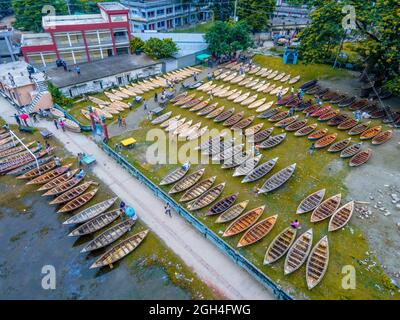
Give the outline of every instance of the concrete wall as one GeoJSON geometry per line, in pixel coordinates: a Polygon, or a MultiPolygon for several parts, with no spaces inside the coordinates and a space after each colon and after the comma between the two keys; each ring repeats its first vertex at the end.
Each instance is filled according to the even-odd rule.
{"type": "Polygon", "coordinates": [[[125,85],[134,80],[144,78],[162,73],[163,69],[163,63],[160,63],[153,66],[137,69],[127,72],[121,73],[111,76],[89,81],[84,83],[74,85],[60,88],[61,92],[68,97],[73,97],[92,92],[99,92],[103,91],[108,88],[112,87],[116,85],[118,86],[125,85]]]}
{"type": "Polygon", "coordinates": [[[9,87],[5,84],[1,83],[0,87],[0,91],[12,101],[12,102],[21,107],[27,105],[31,103],[33,99],[32,94],[32,92],[36,90],[36,85],[32,83],[32,84],[27,85],[14,88],[9,87]]]}

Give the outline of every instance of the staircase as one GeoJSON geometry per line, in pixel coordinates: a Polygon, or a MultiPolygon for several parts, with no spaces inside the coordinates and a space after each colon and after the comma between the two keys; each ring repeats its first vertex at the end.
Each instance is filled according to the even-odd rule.
{"type": "Polygon", "coordinates": [[[36,85],[37,94],[35,96],[30,105],[29,105],[25,108],[27,113],[31,113],[39,102],[44,93],[48,92],[47,82],[45,81],[37,81],[35,78],[34,81],[36,85]]]}

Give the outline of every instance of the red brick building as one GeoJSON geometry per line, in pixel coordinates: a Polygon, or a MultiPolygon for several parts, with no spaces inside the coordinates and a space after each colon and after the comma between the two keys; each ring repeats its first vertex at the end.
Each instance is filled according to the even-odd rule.
{"type": "Polygon", "coordinates": [[[22,44],[21,48],[25,61],[38,68],[43,69],[56,67],[56,61],[61,59],[65,61],[69,66],[93,61],[103,59],[107,57],[125,54],[129,54],[129,41],[131,37],[128,8],[116,2],[104,2],[98,4],[100,14],[69,15],[61,16],[43,16],[42,23],[45,33],[28,34],[24,34],[21,40],[22,44]]]}

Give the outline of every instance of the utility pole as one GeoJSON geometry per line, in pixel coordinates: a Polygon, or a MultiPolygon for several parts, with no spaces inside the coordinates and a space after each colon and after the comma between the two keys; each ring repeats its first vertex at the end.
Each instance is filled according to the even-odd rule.
{"type": "Polygon", "coordinates": [[[71,0],[66,0],[67,10],[68,10],[68,14],[71,15],[70,6],[70,2],[69,1],[71,0]]]}
{"type": "Polygon", "coordinates": [[[236,22],[238,21],[237,12],[237,6],[238,0],[235,0],[234,7],[234,21],[236,22]]]}

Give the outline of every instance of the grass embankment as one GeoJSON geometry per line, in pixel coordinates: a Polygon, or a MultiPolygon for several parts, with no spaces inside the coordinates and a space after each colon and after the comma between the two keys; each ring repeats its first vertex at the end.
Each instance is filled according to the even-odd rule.
{"type": "MultiPolygon", "coordinates": [[[[201,167],[207,168],[203,178],[217,176],[215,184],[226,182],[223,194],[220,198],[236,192],[241,192],[236,203],[245,200],[250,200],[247,210],[263,205],[267,206],[261,219],[274,214],[278,214],[278,220],[272,231],[261,241],[251,246],[239,249],[241,253],[289,293],[297,298],[324,299],[382,299],[399,298],[398,294],[392,296],[390,292],[390,281],[378,264],[368,271],[362,263],[367,257],[368,245],[361,231],[351,223],[343,230],[329,234],[330,248],[330,263],[326,274],[320,285],[310,291],[306,287],[304,264],[299,270],[288,276],[283,275],[284,258],[269,267],[262,264],[266,249],[273,238],[289,225],[292,220],[298,218],[302,225],[301,233],[312,227],[314,232],[314,244],[327,233],[328,219],[315,225],[309,222],[310,214],[296,216],[296,209],[301,200],[311,193],[322,188],[326,189],[326,198],[340,192],[344,200],[348,192],[343,182],[350,169],[347,160],[340,159],[339,155],[329,153],[325,150],[316,151],[313,156],[308,156],[308,149],[311,143],[306,137],[296,137],[291,133],[287,133],[287,137],[283,143],[272,149],[262,151],[263,162],[275,157],[279,157],[277,164],[267,176],[253,183],[242,184],[239,177],[232,177],[232,170],[222,170],[219,164],[193,165],[189,172],[193,172],[201,167]],[[253,188],[261,186],[268,177],[293,163],[297,163],[295,174],[284,186],[270,194],[257,194],[253,188]],[[346,290],[342,288],[342,268],[347,265],[352,265],[356,268],[357,286],[356,290],[346,290]]],[[[124,150],[123,154],[150,179],[157,184],[167,173],[179,165],[151,165],[146,161],[145,154],[148,146],[155,142],[146,141],[147,130],[157,128],[144,119],[141,128],[111,139],[111,146],[125,137],[132,136],[139,142],[134,150],[124,150]]],[[[302,75],[301,83],[314,78],[334,79],[350,76],[345,70],[331,70],[328,66],[318,65],[283,65],[278,58],[256,56],[253,61],[258,64],[290,73],[294,76],[298,74],[302,75]]],[[[179,114],[196,122],[201,121],[203,126],[207,125],[209,129],[223,129],[223,126],[189,111],[168,104],[167,111],[172,110],[174,115],[179,114]]],[[[204,217],[208,208],[192,213],[220,236],[228,225],[214,224],[216,217],[204,217]]],[[[255,111],[225,99],[216,98],[211,102],[218,102],[220,106],[224,105],[226,110],[234,106],[237,111],[245,111],[245,116],[256,115],[255,111]]],[[[347,133],[338,130],[334,127],[329,127],[329,131],[338,133],[338,141],[348,137],[347,133]]],[[[241,235],[224,239],[235,249],[241,235]]],[[[252,125],[264,121],[264,128],[270,128],[273,124],[256,118],[252,125]]],[[[206,96],[204,92],[192,91],[198,96],[206,96]]],[[[273,135],[281,133],[283,129],[275,128],[273,135]]],[[[188,149],[192,149],[197,145],[197,141],[193,141],[188,149]]],[[[259,98],[267,96],[269,100],[276,98],[260,93],[259,98]]],[[[327,124],[320,123],[317,128],[323,128],[327,124]]],[[[314,119],[309,119],[309,124],[317,121],[314,119]]],[[[185,142],[178,142],[178,147],[182,146],[185,142]]],[[[358,137],[354,137],[354,142],[359,142],[358,137]]],[[[171,187],[162,187],[167,192],[171,187]]],[[[239,86],[229,84],[233,89],[239,86]]],[[[250,90],[239,87],[245,92],[250,90]]],[[[300,119],[305,116],[300,112],[300,119]]],[[[197,152],[191,153],[198,157],[197,152]]],[[[173,197],[178,200],[180,195],[173,197]]],[[[224,83],[218,80],[218,84],[224,83]]]]}
{"type": "MultiPolygon", "coordinates": [[[[162,267],[166,272],[170,280],[175,284],[191,294],[193,299],[218,299],[220,296],[199,279],[183,261],[177,256],[150,230],[150,232],[145,240],[138,249],[120,262],[132,266],[139,264],[145,266],[156,265],[162,267]]],[[[10,176],[4,176],[0,179],[9,186],[6,193],[0,194],[0,204],[8,203],[6,207],[11,207],[15,209],[19,212],[29,212],[29,207],[27,207],[23,200],[28,195],[36,192],[37,186],[25,185],[25,181],[16,179],[10,176]],[[9,203],[10,199],[14,199],[11,205],[9,203]]],[[[99,190],[94,199],[78,210],[82,210],[94,204],[115,196],[112,191],[102,184],[95,175],[89,171],[85,181],[94,181],[99,184],[99,190]]],[[[56,154],[62,159],[63,164],[72,163],[72,168],[76,168],[77,164],[76,157],[66,151],[57,139],[52,138],[50,141],[51,145],[57,147],[56,154]]],[[[42,141],[39,130],[35,130],[33,134],[19,133],[18,136],[25,138],[25,142],[32,141],[42,141]]],[[[144,223],[138,220],[132,231],[119,240],[121,240],[140,231],[148,228],[144,223]]],[[[79,238],[76,243],[78,245],[83,245],[105,230],[103,229],[92,235],[79,238]]],[[[65,227],[61,223],[70,217],[70,214],[58,214],[60,225],[60,232],[67,234],[65,227]]],[[[55,206],[53,213],[51,206],[46,214],[55,214],[57,208],[55,206]]],[[[93,258],[106,251],[100,250],[91,257],[93,258]]],[[[21,236],[17,234],[9,241],[15,241],[21,236]]],[[[10,127],[17,133],[17,126],[13,125],[10,127]]],[[[3,120],[0,116],[0,125],[4,124],[3,120]]],[[[119,223],[119,218],[112,225],[119,223]]],[[[0,213],[0,220],[1,218],[3,213],[0,213]]],[[[118,201],[114,206],[118,206],[118,201]]]]}

